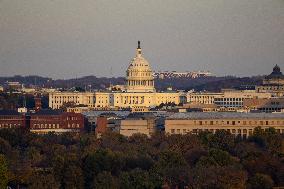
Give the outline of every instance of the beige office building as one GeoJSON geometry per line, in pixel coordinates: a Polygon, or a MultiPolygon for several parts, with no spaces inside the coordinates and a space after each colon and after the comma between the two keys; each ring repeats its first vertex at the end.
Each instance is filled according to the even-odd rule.
{"type": "Polygon", "coordinates": [[[155,119],[151,117],[149,118],[141,118],[129,119],[121,120],[120,127],[120,134],[121,134],[128,137],[138,133],[140,134],[144,134],[148,136],[150,136],[155,133],[156,130],[155,119]]]}
{"type": "Polygon", "coordinates": [[[186,113],[176,113],[168,117],[165,122],[165,132],[168,134],[178,134],[197,133],[201,131],[206,131],[214,133],[218,130],[224,130],[228,131],[232,134],[237,136],[238,135],[245,137],[252,135],[254,128],[259,126],[263,129],[274,127],[278,133],[284,133],[284,114],[280,113],[269,114],[267,113],[245,113],[213,112],[206,112],[200,113],[194,112],[186,113]]]}

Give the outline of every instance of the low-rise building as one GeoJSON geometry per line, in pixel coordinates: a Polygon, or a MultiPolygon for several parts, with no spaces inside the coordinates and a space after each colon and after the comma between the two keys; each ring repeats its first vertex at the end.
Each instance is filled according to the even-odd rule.
{"type": "Polygon", "coordinates": [[[30,131],[36,133],[40,134],[44,134],[50,132],[60,133],[69,132],[79,132],[83,130],[84,129],[85,121],[84,116],[81,114],[69,112],[63,112],[51,110],[40,110],[39,112],[33,113],[29,115],[30,125],[30,131]]]}
{"type": "Polygon", "coordinates": [[[128,137],[133,135],[134,134],[144,134],[148,136],[150,136],[156,132],[156,122],[155,117],[147,114],[132,114],[127,118],[123,120],[121,120],[120,125],[120,134],[121,134],[128,137]]]}
{"type": "Polygon", "coordinates": [[[69,103],[75,105],[85,105],[92,108],[94,105],[95,100],[94,97],[94,93],[90,92],[53,92],[49,93],[49,107],[53,109],[59,109],[63,107],[64,105],[69,103]]]}
{"type": "Polygon", "coordinates": [[[26,121],[25,116],[21,114],[16,111],[12,110],[0,110],[0,129],[3,128],[25,128],[26,126],[26,121]]]}
{"type": "Polygon", "coordinates": [[[259,98],[269,98],[271,97],[271,93],[261,93],[257,92],[254,90],[223,90],[223,94],[220,96],[214,99],[214,103],[220,108],[243,108],[243,105],[244,99],[259,98]]]}
{"type": "Polygon", "coordinates": [[[247,113],[211,112],[212,113],[204,112],[200,113],[196,112],[188,112],[186,113],[176,113],[166,118],[165,125],[165,132],[168,134],[178,134],[197,133],[202,131],[206,131],[214,133],[218,130],[224,130],[228,131],[232,134],[237,136],[237,135],[245,137],[252,135],[253,131],[256,127],[260,127],[264,129],[271,127],[275,128],[278,133],[284,133],[284,113],[267,114],[269,113],[247,113]]]}
{"type": "Polygon", "coordinates": [[[214,104],[216,98],[220,97],[224,94],[222,93],[218,93],[202,92],[195,92],[193,93],[188,93],[187,96],[187,101],[188,103],[203,104],[214,104]]]}
{"type": "Polygon", "coordinates": [[[35,88],[29,88],[23,87],[21,90],[21,92],[25,93],[29,93],[33,94],[37,91],[36,90],[35,88]]]}
{"type": "Polygon", "coordinates": [[[250,110],[257,110],[261,112],[271,113],[274,112],[283,112],[284,108],[284,98],[274,98],[264,99],[254,98],[252,99],[244,99],[244,108],[250,110]]]}
{"type": "Polygon", "coordinates": [[[90,108],[86,106],[76,106],[74,107],[67,107],[66,110],[68,112],[81,113],[85,112],[90,111],[90,108]]]}
{"type": "Polygon", "coordinates": [[[98,137],[99,137],[103,134],[107,132],[119,132],[119,126],[121,118],[122,117],[120,117],[114,113],[103,113],[98,117],[97,118],[95,132],[97,136],[98,137]]]}
{"type": "Polygon", "coordinates": [[[23,87],[23,85],[19,82],[17,82],[7,81],[6,84],[8,90],[19,90],[20,91],[23,87]]]}

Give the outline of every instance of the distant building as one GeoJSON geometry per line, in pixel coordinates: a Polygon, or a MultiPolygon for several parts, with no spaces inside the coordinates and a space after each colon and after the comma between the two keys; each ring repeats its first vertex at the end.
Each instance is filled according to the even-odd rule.
{"type": "Polygon", "coordinates": [[[284,85],[284,76],[281,71],[279,66],[277,65],[273,68],[273,72],[270,75],[266,76],[264,80],[263,79],[263,84],[266,85],[284,85]]]}
{"type": "Polygon", "coordinates": [[[164,79],[179,78],[193,78],[206,77],[213,76],[211,75],[213,74],[208,71],[200,71],[184,72],[168,71],[160,71],[158,72],[154,72],[153,74],[154,78],[164,79]]]}
{"type": "Polygon", "coordinates": [[[244,108],[251,110],[256,110],[262,112],[270,113],[275,112],[284,112],[284,98],[274,98],[264,99],[255,98],[251,99],[244,99],[244,108]]]}
{"type": "Polygon", "coordinates": [[[61,133],[68,132],[78,132],[83,131],[85,123],[84,115],[75,113],[67,112],[63,112],[51,110],[41,110],[35,113],[31,113],[29,117],[30,123],[30,131],[36,133],[41,134],[45,134],[49,132],[61,133]]]}
{"type": "Polygon", "coordinates": [[[34,96],[36,97],[34,97],[35,105],[35,111],[39,111],[43,108],[42,107],[41,97],[34,96]]]}
{"type": "Polygon", "coordinates": [[[73,107],[67,107],[66,110],[68,112],[81,113],[85,112],[90,111],[90,108],[87,106],[75,106],[73,107]]]}
{"type": "Polygon", "coordinates": [[[220,108],[243,108],[243,103],[244,99],[259,98],[270,98],[272,94],[268,93],[261,93],[257,92],[254,90],[242,90],[244,91],[236,90],[224,90],[222,95],[214,99],[214,103],[220,108]]]}
{"type": "Polygon", "coordinates": [[[95,132],[97,136],[98,137],[99,137],[103,134],[107,132],[119,132],[119,125],[121,118],[114,113],[103,113],[98,117],[97,118],[95,132]]]}
{"type": "Polygon", "coordinates": [[[94,99],[95,101],[94,94],[95,93],[87,92],[52,92],[50,93],[49,94],[49,107],[53,109],[59,109],[63,107],[63,105],[70,103],[73,105],[85,105],[92,108],[95,104],[94,99]]]}
{"type": "Polygon", "coordinates": [[[156,92],[154,85],[154,79],[151,68],[149,63],[142,55],[142,50],[140,46],[140,42],[138,42],[138,47],[136,50],[136,55],[130,63],[126,72],[126,83],[124,91],[102,92],[95,92],[95,108],[129,108],[137,110],[144,110],[148,111],[148,108],[158,106],[163,103],[173,103],[177,104],[186,102],[186,94],[182,92],[171,91],[161,92],[156,92]]]}
{"type": "Polygon", "coordinates": [[[119,129],[120,134],[124,135],[125,136],[131,136],[134,134],[144,134],[148,136],[150,136],[155,133],[157,129],[156,124],[156,119],[154,116],[148,115],[142,115],[144,116],[139,115],[138,116],[130,117],[129,117],[123,120],[121,120],[120,125],[120,131],[119,129]]]}
{"type": "Polygon", "coordinates": [[[7,81],[6,83],[8,90],[20,90],[24,87],[23,86],[20,82],[13,82],[7,81]]]}
{"type": "Polygon", "coordinates": [[[21,114],[16,111],[10,110],[0,110],[0,129],[3,128],[25,128],[26,126],[26,121],[25,116],[21,114]]]}
{"type": "Polygon", "coordinates": [[[257,93],[258,92],[267,92],[271,93],[275,96],[282,97],[280,96],[284,96],[284,76],[280,70],[280,68],[277,64],[273,69],[273,72],[269,75],[264,78],[262,85],[256,86],[257,93]]]}
{"type": "Polygon", "coordinates": [[[27,113],[28,111],[29,110],[25,107],[21,107],[17,109],[18,113],[27,113]]]}
{"type": "Polygon", "coordinates": [[[154,85],[154,77],[153,77],[149,62],[142,56],[142,50],[140,46],[140,42],[138,42],[138,47],[136,50],[136,55],[131,61],[126,72],[126,85],[118,87],[117,89],[121,89],[123,90],[108,91],[89,93],[61,92],[54,92],[49,94],[49,106],[53,109],[58,109],[66,103],[71,102],[77,105],[81,104],[86,105],[93,108],[100,109],[119,109],[123,108],[126,109],[133,108],[143,110],[147,110],[148,108],[158,106],[163,103],[173,103],[178,104],[186,102],[186,93],[173,91],[160,92],[156,92],[154,85]]]}
{"type": "Polygon", "coordinates": [[[252,135],[253,131],[256,127],[260,127],[263,129],[274,127],[278,133],[284,133],[284,114],[282,113],[277,114],[257,113],[238,113],[220,112],[202,113],[192,112],[188,113],[177,113],[170,116],[165,120],[165,132],[168,134],[176,134],[199,133],[197,132],[205,131],[214,133],[218,130],[225,130],[236,136],[240,136],[245,137],[252,135]]]}
{"type": "Polygon", "coordinates": [[[41,88],[40,91],[42,93],[49,93],[56,92],[56,89],[50,88],[41,88]]]}
{"type": "Polygon", "coordinates": [[[265,92],[257,92],[254,90],[222,90],[222,92],[220,93],[201,92],[193,93],[188,93],[187,95],[187,99],[188,101],[186,105],[189,108],[201,108],[205,110],[206,111],[235,111],[244,107],[243,105],[244,99],[259,98],[269,98],[271,97],[271,93],[265,92]]]}
{"type": "Polygon", "coordinates": [[[36,92],[36,89],[34,88],[26,88],[24,87],[20,90],[24,93],[32,93],[32,94],[36,92]]]}
{"type": "Polygon", "coordinates": [[[87,130],[91,131],[95,130],[93,129],[98,126],[97,121],[98,121],[98,117],[100,117],[104,116],[111,119],[123,119],[129,115],[130,113],[130,111],[114,111],[106,110],[108,111],[98,110],[94,110],[96,111],[92,111],[84,112],[82,113],[87,120],[88,124],[88,128],[87,130]],[[109,116],[112,115],[114,116],[109,116]]]}
{"type": "Polygon", "coordinates": [[[206,104],[213,104],[215,103],[215,99],[222,96],[224,94],[222,93],[218,93],[202,92],[195,92],[197,93],[193,92],[195,93],[188,93],[187,96],[187,102],[189,103],[206,104]]]}

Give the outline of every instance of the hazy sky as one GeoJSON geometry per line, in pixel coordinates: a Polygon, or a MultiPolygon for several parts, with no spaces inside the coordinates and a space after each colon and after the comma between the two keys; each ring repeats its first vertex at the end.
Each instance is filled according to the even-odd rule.
{"type": "Polygon", "coordinates": [[[134,55],[137,44],[137,40],[141,40],[144,57],[150,62],[152,69],[157,71],[164,70],[188,71],[197,70],[208,70],[217,75],[233,75],[242,76],[266,74],[271,72],[273,66],[278,63],[284,71],[284,0],[132,0],[0,0],[0,76],[5,76],[18,74],[23,75],[35,75],[48,76],[54,78],[69,78],[89,75],[104,76],[124,76],[129,63],[134,55]]]}

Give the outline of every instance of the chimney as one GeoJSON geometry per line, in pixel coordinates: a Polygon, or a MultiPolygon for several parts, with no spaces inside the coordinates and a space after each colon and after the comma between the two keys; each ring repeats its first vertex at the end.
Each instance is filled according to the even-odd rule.
{"type": "Polygon", "coordinates": [[[42,103],[41,102],[41,98],[39,97],[34,96],[36,97],[34,97],[35,103],[35,111],[37,112],[41,110],[42,103]]]}

